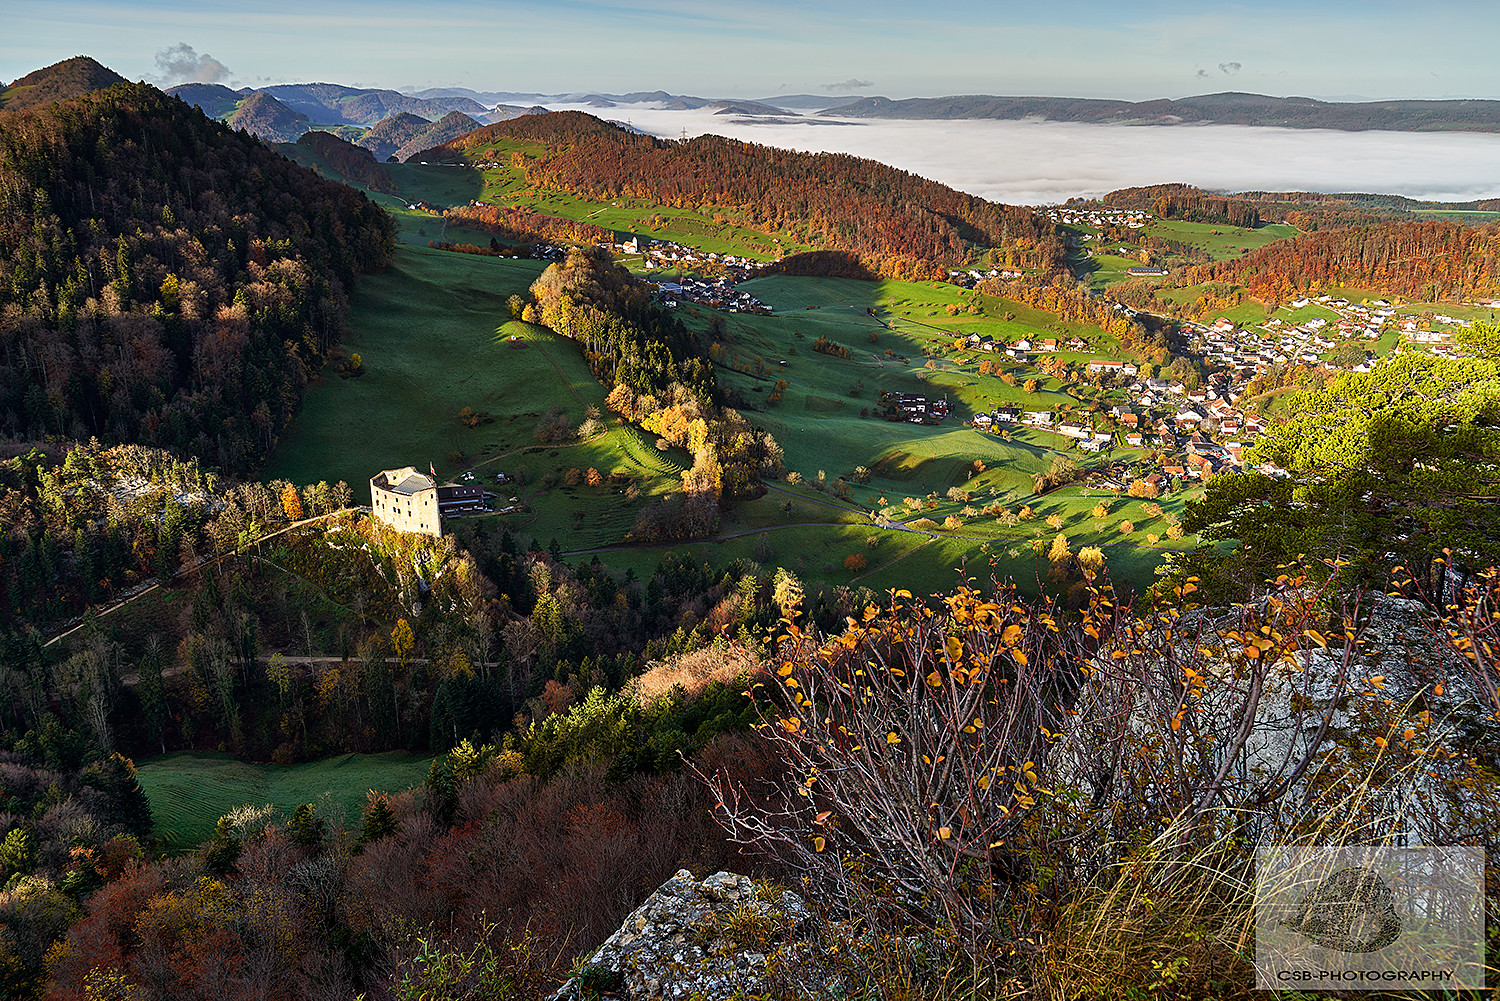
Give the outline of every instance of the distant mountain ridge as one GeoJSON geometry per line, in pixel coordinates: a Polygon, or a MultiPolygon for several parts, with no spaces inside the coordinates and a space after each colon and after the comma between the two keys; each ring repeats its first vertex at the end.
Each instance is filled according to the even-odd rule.
{"type": "Polygon", "coordinates": [[[1361,102],[1329,102],[1300,97],[1279,98],[1235,91],[1184,98],[1133,102],[1103,99],[1051,97],[1017,97],[978,95],[892,100],[882,97],[864,98],[820,114],[849,118],[886,118],[942,120],[969,119],[1021,120],[1030,118],[1070,122],[1168,125],[1216,123],[1264,127],[1315,128],[1349,131],[1383,130],[1396,131],[1500,131],[1500,100],[1408,100],[1361,102]]]}
{"type": "Polygon", "coordinates": [[[478,102],[466,97],[444,97],[431,100],[411,97],[392,90],[357,88],[325,83],[273,85],[262,89],[289,107],[305,114],[316,124],[372,126],[396,113],[409,113],[432,121],[454,111],[481,117],[487,115],[488,109],[478,102]]]}
{"type": "Polygon", "coordinates": [[[56,101],[75,98],[128,80],[88,56],[77,56],[29,73],[0,90],[0,109],[14,110],[45,105],[56,101]]]}
{"type": "MultiPolygon", "coordinates": [[[[860,100],[857,96],[824,96],[805,94],[783,95],[753,99],[740,97],[712,98],[673,94],[662,90],[622,94],[587,92],[545,94],[533,92],[477,91],[460,87],[426,89],[413,92],[408,96],[425,99],[466,97],[490,106],[524,106],[525,113],[536,113],[547,109],[536,106],[550,104],[587,104],[602,108],[620,105],[659,103],[666,110],[694,110],[712,105],[761,105],[777,111],[797,110],[801,111],[831,109],[860,100]]],[[[494,107],[491,122],[500,120],[493,117],[502,108],[494,107]]]]}
{"type": "MultiPolygon", "coordinates": [[[[242,103],[255,93],[269,96],[293,113],[304,117],[310,126],[350,126],[369,127],[398,114],[409,114],[432,122],[457,110],[482,122],[499,121],[525,113],[526,109],[504,109],[494,114],[483,105],[467,97],[444,97],[430,100],[410,97],[395,91],[348,87],[336,84],[312,83],[276,85],[259,89],[245,88],[238,90],[211,84],[185,84],[169,88],[167,92],[197,106],[211,117],[228,121],[242,103]]],[[[295,141],[293,137],[274,141],[295,141]]]]}

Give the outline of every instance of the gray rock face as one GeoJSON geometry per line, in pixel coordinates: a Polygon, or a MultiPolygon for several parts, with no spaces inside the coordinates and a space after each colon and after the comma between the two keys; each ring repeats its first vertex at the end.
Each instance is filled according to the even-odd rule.
{"type": "Polygon", "coordinates": [[[811,936],[810,912],[801,897],[790,891],[775,891],[734,873],[719,872],[698,883],[687,870],[681,870],[654,892],[589,959],[580,973],[554,995],[552,1001],[582,1001],[593,998],[657,999],[696,998],[711,1001],[760,993],[774,980],[784,982],[788,974],[809,987],[818,981],[819,951],[811,936]]]}

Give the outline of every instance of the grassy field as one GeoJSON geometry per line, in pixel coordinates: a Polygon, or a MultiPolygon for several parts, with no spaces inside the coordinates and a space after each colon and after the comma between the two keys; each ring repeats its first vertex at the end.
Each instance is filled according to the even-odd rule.
{"type": "Polygon", "coordinates": [[[211,837],[218,818],[238,806],[272,804],[287,818],[302,803],[314,803],[320,816],[357,824],[368,790],[397,792],[424,781],[431,758],[397,752],[363,755],[345,755],[293,766],[258,765],[239,762],[226,753],[182,752],[138,762],[139,781],[150,802],[157,834],[168,851],[189,851],[211,837]]]}
{"type": "Polygon", "coordinates": [[[406,464],[435,465],[446,474],[461,467],[447,459],[454,451],[478,459],[514,448],[528,439],[535,421],[554,403],[564,407],[575,422],[582,420],[585,405],[602,404],[604,394],[573,347],[542,328],[510,322],[505,300],[512,294],[525,293],[544,263],[472,256],[401,246],[389,271],[363,279],[354,294],[344,351],[360,354],[365,375],[343,378],[329,365],[266,469],[267,475],[304,482],[345,479],[364,500],[362,485],[378,470],[406,464]],[[469,429],[458,414],[466,406],[494,417],[494,422],[469,429]],[[504,338],[495,331],[508,323],[504,338]]]}
{"type": "Polygon", "coordinates": [[[901,477],[945,490],[957,467],[976,460],[1024,465],[1027,478],[1039,463],[1031,454],[993,438],[954,425],[1008,402],[1036,411],[1078,404],[1055,381],[1026,366],[1010,364],[1019,384],[1034,376],[1042,383],[1035,394],[977,370],[984,359],[1000,365],[1003,355],[953,351],[954,338],[984,332],[1001,339],[1081,336],[1106,357],[1118,352],[1118,343],[1095,328],[1063,323],[1055,316],[939,283],[869,282],[777,276],[753,281],[742,286],[774,309],[771,317],[739,314],[728,317],[724,381],[740,390],[760,421],[783,443],[789,467],[811,478],[822,468],[832,477],[850,473],[855,466],[902,468],[901,477]],[[861,409],[879,414],[878,395],[889,391],[948,396],[954,415],[941,427],[927,427],[860,417],[861,409]],[[848,350],[848,358],[834,357],[812,349],[819,336],[848,350]],[[762,403],[777,378],[788,382],[783,400],[775,407],[762,403]],[[966,307],[977,300],[983,312],[947,315],[948,306],[966,307]]]}
{"type": "Polygon", "coordinates": [[[1205,252],[1215,260],[1229,258],[1296,235],[1298,231],[1295,227],[1284,224],[1270,224],[1250,228],[1172,220],[1155,220],[1145,231],[1159,238],[1175,240],[1205,252]]]}
{"type": "Polygon", "coordinates": [[[264,473],[299,483],[343,479],[354,488],[357,503],[368,503],[368,480],[378,470],[410,464],[424,470],[430,462],[442,480],[468,470],[497,490],[492,473],[524,474],[528,484],[503,488],[502,500],[516,490],[528,509],[502,517],[512,526],[545,542],[554,537],[574,545],[602,545],[621,541],[649,497],[681,486],[681,473],[692,460],[674,449],[664,453],[637,430],[606,420],[603,433],[587,441],[540,445],[534,431],[551,407],[557,406],[577,426],[591,407],[603,410],[605,391],[588,370],[576,346],[541,327],[509,320],[505,301],[512,293],[524,293],[545,263],[466,255],[402,246],[390,271],[364,279],[354,295],[344,353],[360,353],[365,375],[346,378],[327,365],[264,473]],[[560,482],[567,469],[626,473],[633,477],[642,497],[628,502],[617,487],[567,487],[560,482]],[[459,416],[465,406],[487,420],[476,427],[466,426],[459,416]]]}

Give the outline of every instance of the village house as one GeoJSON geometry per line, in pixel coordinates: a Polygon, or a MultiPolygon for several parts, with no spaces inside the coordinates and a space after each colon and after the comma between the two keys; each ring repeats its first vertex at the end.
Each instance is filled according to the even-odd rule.
{"type": "Polygon", "coordinates": [[[1172,419],[1177,426],[1186,428],[1191,427],[1195,427],[1204,420],[1204,417],[1194,409],[1187,407],[1183,407],[1172,419]]]}

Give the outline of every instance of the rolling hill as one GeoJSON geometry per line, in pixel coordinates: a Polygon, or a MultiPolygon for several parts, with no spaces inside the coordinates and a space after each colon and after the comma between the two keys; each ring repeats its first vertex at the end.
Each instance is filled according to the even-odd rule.
{"type": "Polygon", "coordinates": [[[45,105],[56,101],[78,97],[120,83],[127,82],[125,78],[87,56],[77,56],[35,71],[18,79],[0,91],[0,109],[14,110],[45,105]]]}
{"type": "Polygon", "coordinates": [[[357,275],[384,267],[392,251],[392,223],[382,210],[351,188],[332,183],[147,84],[118,84],[104,92],[0,115],[0,313],[6,315],[8,354],[0,365],[0,427],[6,435],[37,439],[47,434],[174,447],[234,472],[261,461],[296,410],[308,375],[341,334],[348,293],[357,275]]]}
{"type": "Polygon", "coordinates": [[[268,142],[293,142],[310,129],[312,124],[306,115],[291,109],[267,93],[255,92],[250,94],[225,121],[233,129],[242,129],[268,142]]]}

